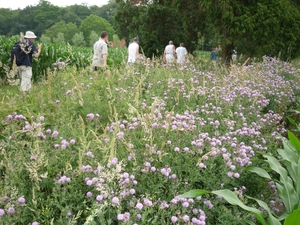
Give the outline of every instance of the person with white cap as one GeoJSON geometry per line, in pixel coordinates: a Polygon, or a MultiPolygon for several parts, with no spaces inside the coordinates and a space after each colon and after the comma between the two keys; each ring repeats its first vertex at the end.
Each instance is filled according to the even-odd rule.
{"type": "Polygon", "coordinates": [[[134,38],[134,42],[129,45],[128,48],[128,64],[134,63],[138,57],[139,55],[139,39],[140,38],[136,37],[134,38]]]}
{"type": "Polygon", "coordinates": [[[24,94],[31,89],[32,70],[32,66],[33,56],[38,57],[40,56],[41,52],[42,44],[38,44],[38,50],[33,43],[37,37],[32,31],[27,31],[24,37],[20,37],[22,38],[13,46],[12,52],[16,52],[15,56],[15,60],[18,68],[19,75],[21,79],[21,94],[25,95],[24,94]],[[16,48],[18,49],[13,49],[16,48]]]}

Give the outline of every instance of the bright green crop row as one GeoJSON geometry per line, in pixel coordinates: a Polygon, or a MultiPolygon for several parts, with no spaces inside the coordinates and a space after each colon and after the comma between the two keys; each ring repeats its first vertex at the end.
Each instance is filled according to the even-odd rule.
{"type": "MultiPolygon", "coordinates": [[[[91,64],[93,53],[93,48],[77,47],[69,45],[43,44],[41,56],[33,61],[33,77],[35,81],[39,76],[46,74],[47,69],[53,70],[54,68],[53,64],[57,62],[64,62],[68,66],[75,66],[77,69],[89,67],[91,64]]],[[[18,36],[10,37],[0,36],[0,78],[5,79],[6,77],[7,68],[11,68],[10,57],[11,48],[18,39],[18,36]]],[[[119,66],[125,60],[126,54],[126,49],[114,48],[109,48],[108,63],[109,66],[119,66]]]]}

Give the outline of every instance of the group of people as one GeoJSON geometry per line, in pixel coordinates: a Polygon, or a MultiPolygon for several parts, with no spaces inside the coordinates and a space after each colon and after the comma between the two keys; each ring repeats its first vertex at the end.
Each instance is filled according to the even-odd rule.
{"type": "MultiPolygon", "coordinates": [[[[14,57],[14,62],[12,63],[16,63],[21,80],[21,93],[23,94],[31,89],[32,69],[32,65],[33,57],[39,57],[41,53],[42,44],[38,44],[38,49],[34,44],[34,42],[37,37],[32,31],[27,31],[24,37],[19,40],[14,46],[12,50],[12,54],[14,57]],[[16,62],[16,58],[18,58],[17,63],[16,62]],[[24,57],[20,57],[21,54],[24,57]]],[[[92,64],[93,70],[96,71],[100,70],[102,71],[106,69],[107,63],[108,48],[107,44],[108,38],[108,34],[106,31],[102,31],[99,40],[93,45],[94,52],[92,64]]],[[[170,64],[174,63],[177,57],[177,63],[183,63],[187,54],[187,51],[182,42],[179,47],[175,48],[173,41],[169,41],[169,45],[166,46],[164,52],[164,56],[167,63],[170,64]]],[[[128,47],[128,65],[135,63],[138,58],[139,54],[139,38],[135,37],[133,41],[128,47]]]]}
{"type": "Polygon", "coordinates": [[[185,47],[184,48],[184,43],[180,43],[180,46],[175,49],[175,47],[173,43],[173,41],[169,41],[169,45],[166,46],[164,51],[164,55],[165,59],[168,64],[171,64],[175,62],[175,58],[177,55],[177,63],[180,64],[184,62],[185,60],[185,56],[187,55],[187,51],[185,47]]]}
{"type": "MultiPolygon", "coordinates": [[[[96,71],[100,68],[106,67],[107,65],[107,53],[108,55],[107,46],[108,34],[106,31],[102,31],[104,32],[101,32],[100,38],[94,45],[94,54],[92,64],[93,70],[96,71]]],[[[187,55],[187,51],[182,42],[179,47],[175,48],[175,47],[172,40],[168,43],[170,44],[165,47],[164,54],[165,59],[168,64],[174,63],[175,62],[175,58],[177,55],[177,63],[183,63],[185,60],[185,56],[187,55]]],[[[138,58],[139,54],[139,38],[135,37],[133,41],[128,47],[128,63],[129,65],[135,63],[138,58]]]]}
{"type": "MultiPolygon", "coordinates": [[[[93,61],[92,62],[92,66],[94,71],[98,71],[100,67],[101,69],[107,67],[107,59],[108,49],[107,44],[108,38],[108,34],[106,31],[102,31],[100,35],[100,39],[95,43],[93,47],[94,51],[93,61]]],[[[133,63],[137,60],[139,53],[139,38],[135,37],[133,42],[128,47],[128,64],[132,64],[133,63]]]]}

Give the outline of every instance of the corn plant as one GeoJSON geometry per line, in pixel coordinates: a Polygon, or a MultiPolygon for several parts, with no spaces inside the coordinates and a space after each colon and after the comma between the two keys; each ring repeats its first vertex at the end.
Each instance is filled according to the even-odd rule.
{"type": "MultiPolygon", "coordinates": [[[[47,44],[43,44],[41,56],[33,61],[33,79],[37,80],[40,75],[46,76],[48,69],[52,70],[57,68],[58,62],[62,62],[63,63],[58,65],[74,66],[77,70],[88,67],[91,65],[93,53],[93,48],[78,47],[69,45],[47,44]]],[[[14,44],[18,39],[20,37],[16,36],[12,37],[0,36],[0,78],[5,79],[8,71],[11,67],[10,56],[11,49],[14,44]]],[[[118,66],[122,64],[125,60],[126,54],[126,49],[117,48],[115,49],[110,48],[108,56],[108,66],[118,66]]]]}

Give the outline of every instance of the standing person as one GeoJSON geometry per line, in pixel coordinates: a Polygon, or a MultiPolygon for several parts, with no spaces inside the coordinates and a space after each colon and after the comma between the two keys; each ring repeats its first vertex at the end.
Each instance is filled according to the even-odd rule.
{"type": "Polygon", "coordinates": [[[128,46],[128,64],[134,63],[136,60],[139,54],[139,38],[137,37],[135,37],[134,40],[135,41],[128,46]]]}
{"type": "Polygon", "coordinates": [[[217,52],[215,48],[213,48],[211,54],[211,59],[212,61],[216,61],[217,59],[217,52]]]}
{"type": "Polygon", "coordinates": [[[237,60],[237,48],[235,47],[233,51],[232,58],[232,60],[233,62],[237,60]]]}
{"type": "Polygon", "coordinates": [[[22,38],[13,46],[11,55],[12,59],[12,61],[16,63],[18,70],[19,75],[21,79],[21,87],[20,85],[21,94],[23,95],[28,91],[31,89],[32,69],[33,54],[35,57],[39,57],[41,53],[42,44],[38,44],[38,50],[34,44],[34,42],[37,37],[32,31],[27,31],[24,37],[20,37],[22,38]]]}
{"type": "Polygon", "coordinates": [[[216,49],[216,53],[218,58],[221,58],[222,54],[222,49],[220,43],[216,49]]]}
{"type": "Polygon", "coordinates": [[[180,47],[176,48],[177,62],[178,64],[179,62],[179,64],[184,62],[185,60],[185,55],[187,55],[187,51],[185,47],[184,48],[184,43],[180,43],[180,47]]]}
{"type": "Polygon", "coordinates": [[[106,43],[108,39],[108,34],[106,31],[102,31],[100,35],[100,39],[95,43],[93,47],[94,49],[94,53],[92,65],[94,71],[98,71],[98,68],[103,68],[107,66],[107,60],[108,50],[107,43],[106,43]]]}
{"type": "Polygon", "coordinates": [[[169,63],[173,63],[175,59],[174,55],[176,52],[174,44],[173,46],[173,41],[169,41],[169,45],[166,46],[164,52],[165,58],[168,64],[169,63]]]}

